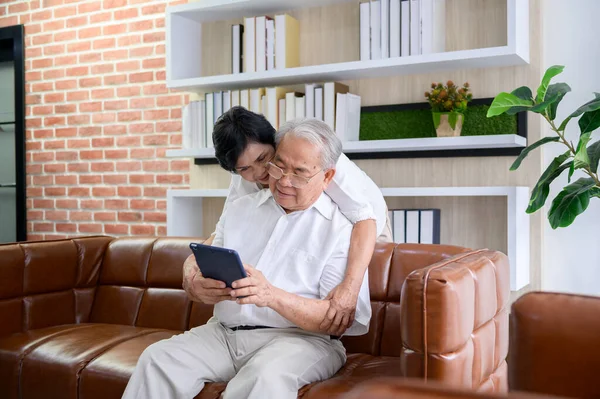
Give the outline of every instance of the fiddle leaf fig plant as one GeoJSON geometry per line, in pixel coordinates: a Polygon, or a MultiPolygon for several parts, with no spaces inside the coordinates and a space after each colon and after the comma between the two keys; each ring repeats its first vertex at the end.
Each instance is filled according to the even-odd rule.
{"type": "Polygon", "coordinates": [[[596,141],[588,146],[593,134],[600,126],[600,93],[594,93],[595,98],[582,105],[557,126],[555,121],[557,108],[562,99],[572,89],[565,83],[551,83],[552,79],[564,70],[564,66],[556,65],[547,69],[537,90],[534,97],[531,89],[525,86],[517,88],[510,93],[503,92],[497,95],[488,110],[487,117],[493,117],[505,113],[511,115],[525,111],[538,113],[545,119],[556,136],[545,137],[523,149],[509,170],[516,170],[531,151],[548,143],[560,143],[566,147],[566,151],[555,158],[545,170],[533,189],[526,213],[533,213],[543,207],[548,197],[551,183],[566,170],[568,170],[568,184],[553,200],[548,215],[548,219],[552,228],[566,227],[573,223],[576,217],[586,210],[591,199],[600,197],[600,182],[598,174],[598,166],[600,158],[600,141],[596,141]],[[571,119],[580,117],[578,122],[580,133],[577,145],[566,139],[565,131],[571,119]],[[587,175],[571,183],[571,178],[575,170],[580,170],[587,175]]]}

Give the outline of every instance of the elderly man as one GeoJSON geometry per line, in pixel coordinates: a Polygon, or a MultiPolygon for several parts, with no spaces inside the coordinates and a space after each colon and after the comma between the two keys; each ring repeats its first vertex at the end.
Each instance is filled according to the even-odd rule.
{"type": "MultiPolygon", "coordinates": [[[[232,290],[225,288],[224,283],[206,279],[212,287],[201,294],[205,303],[215,303],[214,316],[207,324],[148,347],[142,355],[124,394],[125,398],[191,398],[201,391],[206,382],[229,381],[224,398],[295,398],[300,386],[329,378],[341,368],[346,359],[344,347],[338,339],[319,329],[329,307],[325,299],[330,291],[344,279],[352,226],[324,191],[335,173],[335,165],[341,153],[341,142],[325,123],[315,120],[298,120],[285,125],[276,135],[277,151],[269,166],[269,188],[237,199],[228,208],[221,240],[224,247],[237,250],[245,264],[248,277],[235,282],[232,290]]],[[[346,331],[347,336],[367,333],[371,314],[367,278],[365,278],[359,294],[355,323],[346,331]]]]}

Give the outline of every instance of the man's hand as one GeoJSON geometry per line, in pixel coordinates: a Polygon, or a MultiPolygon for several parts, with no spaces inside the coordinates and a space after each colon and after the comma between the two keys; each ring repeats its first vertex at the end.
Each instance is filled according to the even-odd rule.
{"type": "Polygon", "coordinates": [[[329,308],[327,312],[326,317],[320,325],[320,330],[326,330],[330,335],[340,336],[351,326],[354,320],[358,296],[358,290],[354,289],[343,282],[331,291],[325,299],[329,301],[329,308]]]}
{"type": "Polygon", "coordinates": [[[270,284],[261,272],[251,266],[244,264],[245,269],[248,277],[235,281],[232,285],[234,289],[231,293],[231,297],[237,298],[237,304],[253,304],[260,307],[269,307],[271,303],[274,299],[275,291],[274,287],[270,284]]]}
{"type": "Polygon", "coordinates": [[[231,300],[231,289],[226,287],[224,282],[206,278],[203,277],[196,262],[194,255],[190,255],[184,263],[183,272],[183,283],[182,285],[188,296],[192,301],[200,302],[213,305],[224,300],[231,300]]]}

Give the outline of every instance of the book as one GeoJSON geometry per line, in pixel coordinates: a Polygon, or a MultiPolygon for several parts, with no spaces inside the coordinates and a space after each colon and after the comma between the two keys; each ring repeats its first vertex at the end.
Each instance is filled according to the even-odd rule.
{"type": "Polygon", "coordinates": [[[226,113],[231,107],[231,92],[229,91],[223,91],[222,94],[222,114],[226,113]]]}
{"type": "Polygon", "coordinates": [[[275,65],[276,69],[280,69],[291,68],[300,66],[300,57],[299,50],[300,46],[299,23],[296,19],[287,14],[275,15],[275,65]]]}
{"type": "Polygon", "coordinates": [[[261,114],[263,112],[262,107],[262,98],[265,93],[265,88],[258,88],[256,89],[250,89],[249,94],[249,110],[255,113],[261,114]]]}
{"type": "Polygon", "coordinates": [[[445,0],[421,0],[421,50],[422,54],[445,52],[445,0]]]}
{"type": "Polygon", "coordinates": [[[296,119],[296,98],[304,96],[302,95],[304,94],[297,92],[288,92],[285,97],[286,101],[286,118],[286,122],[291,120],[296,119]]]}
{"type": "Polygon", "coordinates": [[[315,84],[305,84],[305,113],[307,118],[313,118],[315,115],[315,84]]]}
{"type": "Polygon", "coordinates": [[[287,99],[283,98],[279,100],[279,110],[278,121],[279,121],[278,130],[286,121],[286,100],[287,99]]]}
{"type": "Polygon", "coordinates": [[[410,55],[421,55],[421,25],[420,0],[410,0],[410,55]]]}
{"type": "Polygon", "coordinates": [[[319,120],[323,121],[323,87],[319,86],[315,88],[315,93],[314,98],[315,96],[314,104],[315,102],[315,110],[314,117],[319,120]]]}
{"type": "Polygon", "coordinates": [[[385,59],[389,57],[389,49],[390,27],[390,0],[380,0],[380,17],[381,37],[380,41],[381,49],[381,58],[385,59]]]}
{"type": "Polygon", "coordinates": [[[359,24],[360,26],[360,61],[370,60],[370,6],[369,2],[365,2],[360,4],[360,10],[359,8],[360,16],[359,24]]]}
{"type": "Polygon", "coordinates": [[[336,134],[342,142],[346,141],[345,135],[346,125],[346,104],[347,94],[337,93],[336,98],[335,132],[336,134]]]}
{"type": "Polygon", "coordinates": [[[297,118],[301,118],[305,117],[305,98],[303,97],[296,97],[295,100],[295,117],[297,118]]]}
{"type": "Polygon", "coordinates": [[[223,96],[223,92],[219,91],[220,92],[214,92],[213,95],[213,121],[212,119],[213,125],[223,113],[223,104],[222,100],[223,96]]]}
{"type": "Polygon", "coordinates": [[[243,36],[244,28],[241,24],[232,25],[232,74],[238,74],[242,72],[243,58],[243,36]]]}
{"type": "Polygon", "coordinates": [[[389,211],[393,240],[396,243],[411,243],[434,244],[440,244],[440,218],[441,214],[440,209],[396,209],[389,211]]]}
{"type": "Polygon", "coordinates": [[[350,90],[348,86],[337,82],[329,82],[324,84],[323,92],[324,102],[323,101],[324,109],[324,122],[330,126],[333,131],[335,131],[335,121],[336,99],[337,93],[346,93],[350,90]]]}
{"type": "Polygon", "coordinates": [[[390,0],[390,39],[389,43],[390,49],[390,58],[401,56],[401,11],[400,0],[390,0]]]}
{"type": "Polygon", "coordinates": [[[267,66],[267,70],[275,70],[275,52],[274,48],[275,42],[275,37],[274,20],[269,18],[266,22],[266,50],[267,66]]]}
{"type": "Polygon", "coordinates": [[[214,110],[213,97],[213,93],[205,93],[205,109],[206,107],[205,116],[205,127],[206,125],[205,133],[205,137],[206,147],[213,147],[212,132],[213,134],[214,122],[213,118],[214,110]]]}
{"type": "Polygon", "coordinates": [[[266,107],[263,113],[267,119],[275,129],[278,129],[280,124],[279,119],[279,101],[285,98],[286,93],[282,87],[272,87],[266,89],[266,107]]]}
{"type": "Polygon", "coordinates": [[[267,57],[266,48],[267,35],[266,30],[266,22],[269,17],[265,16],[256,17],[255,27],[256,31],[255,30],[256,40],[255,44],[256,54],[256,71],[261,72],[266,71],[266,59],[267,57]]]}
{"type": "Polygon", "coordinates": [[[346,141],[358,141],[359,139],[360,126],[361,108],[361,97],[357,95],[350,93],[346,93],[346,116],[345,129],[344,136],[346,141]]]}
{"type": "Polygon", "coordinates": [[[238,90],[232,90],[231,93],[231,108],[235,107],[240,105],[240,91],[238,90]]]}
{"type": "Polygon", "coordinates": [[[370,11],[371,41],[371,59],[373,60],[382,58],[381,45],[381,5],[379,0],[372,0],[370,4],[370,11]]]}
{"type": "Polygon", "coordinates": [[[247,90],[240,90],[240,101],[239,105],[243,107],[248,110],[250,110],[249,90],[245,89],[247,90]]]}
{"type": "Polygon", "coordinates": [[[256,72],[256,66],[255,53],[256,55],[255,38],[256,35],[255,30],[255,17],[245,17],[244,20],[243,50],[244,58],[244,72],[256,72]]]}
{"type": "Polygon", "coordinates": [[[400,27],[401,33],[400,32],[401,47],[400,56],[409,56],[410,54],[410,0],[401,0],[401,20],[400,27]]]}

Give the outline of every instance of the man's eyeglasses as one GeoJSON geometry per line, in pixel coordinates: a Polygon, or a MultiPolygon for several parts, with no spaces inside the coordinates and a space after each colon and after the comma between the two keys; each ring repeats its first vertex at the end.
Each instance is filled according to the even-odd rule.
{"type": "Polygon", "coordinates": [[[313,178],[323,170],[321,170],[312,176],[307,178],[307,177],[300,176],[296,174],[290,173],[284,173],[283,170],[271,162],[267,162],[267,168],[269,175],[273,177],[274,179],[279,180],[284,176],[288,177],[292,186],[299,189],[305,187],[310,181],[313,178]]]}

